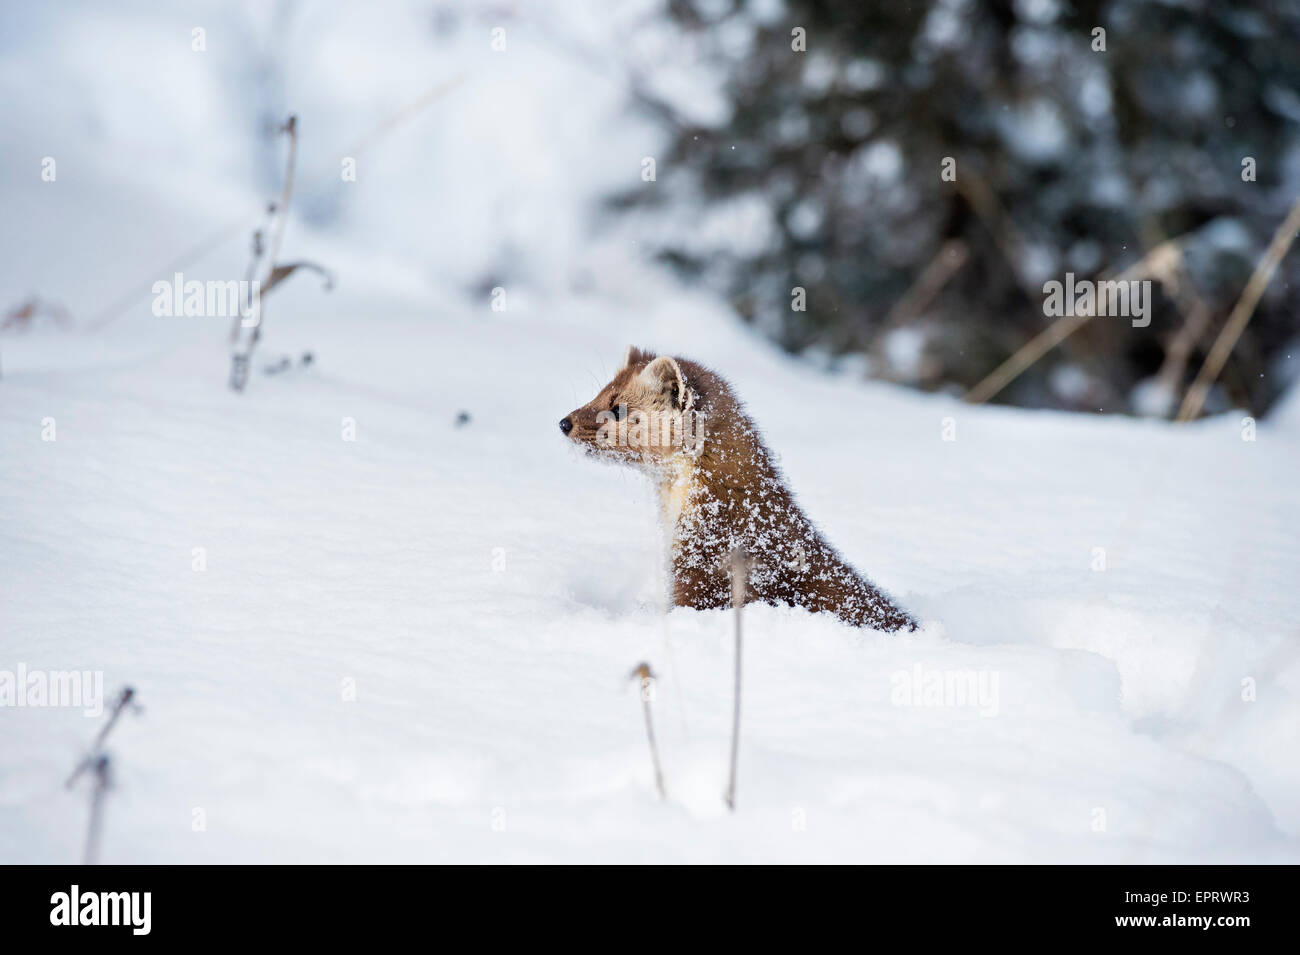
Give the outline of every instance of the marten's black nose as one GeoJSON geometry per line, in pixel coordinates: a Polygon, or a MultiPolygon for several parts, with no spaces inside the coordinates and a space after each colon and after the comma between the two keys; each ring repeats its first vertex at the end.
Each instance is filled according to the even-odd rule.
{"type": "Polygon", "coordinates": [[[571,421],[567,416],[559,421],[559,426],[562,432],[567,435],[571,430],[573,425],[571,421]]]}

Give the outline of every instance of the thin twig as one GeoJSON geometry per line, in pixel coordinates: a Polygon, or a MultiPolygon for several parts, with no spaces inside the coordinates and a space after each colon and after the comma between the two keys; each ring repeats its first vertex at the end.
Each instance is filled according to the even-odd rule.
{"type": "Polygon", "coordinates": [[[969,259],[968,245],[960,239],[950,239],[944,243],[928,265],[923,270],[907,291],[891,308],[883,322],[885,328],[902,326],[924,311],[951,278],[969,259]]]}
{"type": "MultiPolygon", "coordinates": [[[[466,74],[461,73],[448,80],[434,85],[419,97],[394,112],[353,142],[347,155],[355,157],[361,154],[380,138],[408,122],[431,105],[439,100],[447,93],[459,86],[466,79],[466,74]]],[[[336,171],[330,174],[337,178],[336,171]]]]}
{"type": "Polygon", "coordinates": [[[96,737],[88,753],[81,761],[66,781],[65,788],[70,788],[83,771],[93,766],[110,732],[116,724],[122,713],[128,708],[138,712],[141,708],[134,702],[135,692],[132,687],[128,686],[123,688],[112,705],[108,721],[96,737]]]}
{"type": "Polygon", "coordinates": [[[1213,312],[1209,305],[1198,296],[1189,307],[1182,325],[1167,346],[1164,360],[1155,377],[1157,392],[1169,395],[1169,403],[1161,413],[1161,417],[1167,417],[1172,411],[1187,365],[1196,346],[1209,328],[1213,312]]]}
{"type": "Polygon", "coordinates": [[[971,404],[980,404],[994,397],[1016,378],[1047,353],[1089,321],[1093,316],[1089,313],[1081,313],[1071,316],[1063,316],[1022,346],[992,372],[963,396],[964,401],[971,404]]]}
{"type": "Polygon", "coordinates": [[[651,706],[655,676],[647,662],[642,662],[635,667],[630,675],[631,679],[639,679],[645,726],[655,777],[656,785],[661,799],[666,800],[667,794],[655,739],[651,713],[651,706]]]}
{"type": "Polygon", "coordinates": [[[82,864],[89,865],[97,864],[102,827],[103,809],[106,793],[111,787],[111,764],[109,755],[100,753],[93,762],[94,783],[91,795],[90,814],[82,864]]]}
{"type": "Polygon", "coordinates": [[[274,217],[275,211],[274,203],[267,202],[264,224],[252,233],[251,254],[245,274],[246,296],[243,306],[234,317],[230,339],[232,347],[237,346],[245,316],[251,313],[255,305],[254,295],[261,292],[256,283],[259,267],[265,252],[265,235],[274,217]],[[256,294],[253,289],[259,289],[256,294]]]}
{"type": "Polygon", "coordinates": [[[129,307],[150,289],[156,280],[157,275],[171,275],[177,272],[183,272],[187,266],[202,259],[244,230],[248,217],[241,214],[237,219],[233,219],[223,226],[210,233],[138,285],[122,294],[83,326],[83,333],[94,333],[125,313],[129,307]]]}
{"type": "Polygon", "coordinates": [[[251,295],[252,316],[237,316],[232,333],[235,345],[232,355],[230,386],[235,391],[242,391],[246,383],[253,353],[259,341],[264,306],[263,301],[276,273],[278,257],[288,219],[288,211],[294,185],[298,139],[297,134],[296,116],[291,114],[280,130],[288,136],[289,145],[284,182],[279,203],[269,206],[269,222],[265,228],[271,237],[264,247],[262,230],[254,234],[253,249],[253,261],[249,268],[250,274],[258,274],[258,262],[264,262],[262,277],[253,283],[251,295]],[[251,330],[246,348],[241,352],[238,347],[239,333],[245,322],[251,319],[251,330]]]}
{"type": "Polygon", "coordinates": [[[956,190],[968,203],[994,239],[994,243],[1014,276],[1018,285],[1028,298],[1034,299],[1036,290],[1023,273],[1022,266],[1025,244],[993,190],[983,178],[968,171],[960,173],[956,185],[956,190]]]}
{"type": "MultiPolygon", "coordinates": [[[[980,404],[994,397],[1045,354],[1080,328],[1095,316],[1095,304],[1092,309],[1072,315],[1061,317],[1026,343],[963,396],[963,400],[971,404],[980,404]]],[[[1102,281],[1123,282],[1146,276],[1154,277],[1162,281],[1175,273],[1181,259],[1180,240],[1170,240],[1155,247],[1138,262],[1114,276],[1103,275],[1102,281]]]]}
{"type": "Polygon", "coordinates": [[[742,610],[746,597],[749,562],[743,551],[737,547],[731,555],[732,599],[735,621],[735,672],[732,739],[731,746],[729,783],[725,798],[728,808],[734,812],[740,731],[742,659],[742,610]]]}
{"type": "Polygon", "coordinates": [[[1289,213],[1275,233],[1266,252],[1261,258],[1204,362],[1196,378],[1185,396],[1177,417],[1180,422],[1188,421],[1198,416],[1208,395],[1209,390],[1221,372],[1238,340],[1248,323],[1264,291],[1300,229],[1300,199],[1296,200],[1289,213]]]}
{"type": "MultiPolygon", "coordinates": [[[[358,155],[383,137],[413,119],[421,111],[436,102],[447,92],[459,85],[466,78],[464,73],[450,80],[437,84],[416,100],[391,114],[353,143],[352,155],[358,155]]],[[[243,215],[224,226],[210,233],[170,263],[151,275],[168,274],[180,271],[193,262],[201,260],[245,229],[250,216],[243,215]]],[[[86,332],[94,332],[126,313],[132,303],[152,287],[155,277],[150,278],[122,294],[83,327],[86,332]]],[[[304,188],[311,188],[325,181],[338,178],[337,168],[332,168],[307,181],[304,188]]]]}
{"type": "Polygon", "coordinates": [[[263,284],[268,282],[278,260],[284,232],[287,225],[289,207],[294,183],[298,142],[296,116],[290,115],[283,128],[289,139],[289,148],[286,166],[286,173],[280,200],[277,206],[268,248],[266,275],[263,284]]]}

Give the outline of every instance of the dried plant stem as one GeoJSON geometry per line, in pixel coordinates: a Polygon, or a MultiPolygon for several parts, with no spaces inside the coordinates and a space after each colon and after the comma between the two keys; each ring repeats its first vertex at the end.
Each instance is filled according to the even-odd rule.
{"type": "Polygon", "coordinates": [[[651,713],[652,689],[655,677],[648,663],[642,661],[632,672],[631,677],[639,679],[645,726],[655,776],[656,786],[661,799],[666,800],[667,795],[655,738],[651,713]]]}
{"type": "Polygon", "coordinates": [[[294,184],[298,140],[296,128],[296,116],[290,115],[283,128],[289,139],[289,146],[285,178],[280,200],[276,209],[276,217],[273,223],[266,261],[266,272],[264,281],[268,282],[278,260],[284,232],[287,224],[289,206],[294,184]]]}
{"type": "Polygon", "coordinates": [[[742,611],[747,589],[748,561],[746,555],[738,549],[731,554],[732,599],[735,621],[735,669],[732,740],[731,744],[729,781],[725,799],[728,808],[734,812],[740,731],[742,672],[742,611]]]}
{"type": "MultiPolygon", "coordinates": [[[[250,313],[255,304],[253,297],[253,289],[257,288],[259,297],[262,291],[255,283],[258,279],[258,270],[265,251],[265,235],[275,216],[275,207],[273,203],[267,203],[264,222],[252,235],[250,259],[245,274],[245,280],[248,284],[248,298],[244,303],[244,310],[235,316],[231,327],[230,342],[233,348],[238,345],[245,315],[250,313]]],[[[260,307],[260,297],[256,304],[260,307]]]]}
{"type": "MultiPolygon", "coordinates": [[[[138,286],[125,292],[84,326],[86,332],[93,333],[122,315],[152,286],[155,274],[170,274],[206,257],[209,253],[232,239],[246,228],[248,216],[241,216],[211,233],[169,264],[156,271],[138,286]]],[[[386,118],[352,145],[352,155],[356,156],[387,135],[412,120],[424,109],[441,99],[444,94],[459,85],[465,79],[463,73],[451,81],[438,84],[418,99],[386,118]]],[[[332,169],[308,180],[308,187],[338,178],[337,169],[332,169]]]]}
{"type": "Polygon", "coordinates": [[[643,705],[645,724],[655,775],[656,785],[661,799],[666,800],[667,794],[657,750],[653,728],[650,706],[649,700],[644,700],[643,705]]]}
{"type": "Polygon", "coordinates": [[[889,333],[910,323],[928,308],[938,294],[969,259],[969,248],[961,239],[948,239],[899,300],[890,308],[870,346],[873,374],[892,377],[892,370],[885,354],[885,344],[889,333]]]}
{"type": "Polygon", "coordinates": [[[907,291],[890,310],[882,324],[888,329],[905,325],[927,308],[934,298],[969,259],[969,251],[966,243],[959,239],[951,239],[943,243],[940,249],[907,291]]]}
{"type": "Polygon", "coordinates": [[[1063,316],[1020,348],[989,375],[963,396],[964,401],[971,404],[980,404],[992,398],[1049,351],[1076,331],[1092,318],[1092,314],[1079,314],[1072,316],[1063,316]]]}
{"type": "MultiPolygon", "coordinates": [[[[1167,346],[1165,358],[1156,376],[1157,387],[1161,391],[1175,398],[1189,361],[1196,346],[1210,326],[1213,312],[1207,303],[1197,297],[1188,309],[1184,322],[1167,346]]],[[[1167,416],[1174,411],[1172,399],[1169,406],[1162,416],[1167,416]]]]}
{"type": "Polygon", "coordinates": [[[135,690],[128,685],[119,694],[114,702],[107,722],[94,741],[89,752],[76,767],[65,783],[65,788],[70,788],[84,770],[94,767],[108,735],[116,724],[123,711],[129,708],[139,710],[138,704],[134,703],[135,690]]]}
{"type": "Polygon", "coordinates": [[[374,142],[406,124],[430,106],[442,99],[446,94],[460,85],[465,80],[466,74],[461,73],[449,80],[436,84],[412,101],[391,114],[362,136],[352,143],[348,155],[355,157],[364,152],[374,142]]]}
{"type": "Polygon", "coordinates": [[[111,784],[111,764],[107,754],[99,754],[93,762],[94,784],[91,795],[90,814],[83,857],[83,865],[96,865],[98,858],[105,796],[111,784]]]}
{"type": "Polygon", "coordinates": [[[232,335],[236,342],[236,348],[232,358],[230,385],[233,391],[242,391],[246,383],[251,357],[259,341],[264,296],[276,273],[276,266],[288,218],[288,211],[294,183],[297,148],[296,116],[291,115],[281,129],[288,137],[289,145],[285,178],[279,202],[271,208],[271,218],[267,228],[270,237],[267,246],[263,250],[260,234],[254,240],[254,258],[249,273],[261,275],[252,292],[252,319],[251,330],[246,347],[241,353],[238,348],[238,338],[245,316],[237,316],[232,335]]]}
{"type": "Polygon", "coordinates": [[[121,690],[112,706],[108,721],[96,737],[88,754],[78,765],[66,781],[65,786],[70,788],[86,770],[90,770],[93,776],[90,806],[90,815],[83,857],[84,864],[93,865],[97,862],[105,796],[111,785],[111,759],[102,748],[109,734],[125,710],[140,708],[134,703],[135,691],[129,685],[121,690]]]}
{"type": "Polygon", "coordinates": [[[1276,231],[1268,248],[1260,260],[1205,360],[1196,378],[1184,398],[1177,417],[1178,421],[1188,421],[1199,415],[1210,388],[1217,379],[1238,340],[1248,323],[1264,291],[1300,229],[1300,199],[1296,200],[1287,216],[1276,231]]]}
{"type": "MultiPolygon", "coordinates": [[[[1026,343],[962,397],[967,403],[980,404],[994,397],[1045,354],[1080,328],[1096,315],[1094,310],[1060,318],[1026,343]]],[[[1147,275],[1163,280],[1172,274],[1181,258],[1179,240],[1170,240],[1156,247],[1134,265],[1114,276],[1103,276],[1103,281],[1130,281],[1147,275]]]]}
{"type": "Polygon", "coordinates": [[[993,238],[995,244],[1023,292],[1032,299],[1036,291],[1023,272],[1022,266],[1025,244],[1011,223],[994,191],[984,179],[968,171],[959,174],[955,189],[967,202],[993,238]]]}
{"type": "MultiPolygon", "coordinates": [[[[181,271],[204,258],[213,251],[232,239],[246,228],[247,216],[243,214],[207,235],[186,251],[157,270],[153,275],[169,275],[181,271]]],[[[122,315],[152,287],[154,279],[151,277],[138,286],[126,291],[88,321],[82,329],[87,333],[94,333],[122,315]]]]}

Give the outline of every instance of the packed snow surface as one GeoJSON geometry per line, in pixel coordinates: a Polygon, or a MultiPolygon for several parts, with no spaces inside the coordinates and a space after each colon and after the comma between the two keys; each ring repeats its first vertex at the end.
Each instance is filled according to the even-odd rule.
{"type": "MultiPolygon", "coordinates": [[[[776,354],[710,304],[646,286],[644,301],[512,312],[415,310],[338,295],[313,312],[268,311],[266,355],[310,342],[314,368],[254,379],[242,397],[226,390],[225,322],[147,318],[92,338],[50,330],[6,338],[0,412],[0,608],[5,668],[103,670],[106,691],[134,685],[144,712],[124,716],[109,739],[117,780],[105,806],[105,861],[1150,861],[1294,860],[1300,823],[1295,622],[1298,606],[1294,435],[1261,426],[1252,443],[1226,418],[1187,427],[984,408],[823,375],[776,354]],[[724,809],[735,640],[728,612],[662,611],[661,537],[652,489],[637,474],[590,462],[568,447],[555,423],[607,379],[629,339],[689,354],[724,370],[766,432],[804,506],[846,556],[926,621],[915,635],[852,630],[830,616],[758,605],[745,610],[743,709],[736,812],[724,809]],[[638,689],[626,676],[644,658],[660,674],[652,703],[669,800],[656,797],[638,689]],[[968,698],[929,691],[970,675],[968,698]]],[[[75,708],[0,709],[0,853],[6,861],[75,861],[84,836],[88,792],[61,783],[102,723],[75,708]]]]}
{"type": "MultiPolygon", "coordinates": [[[[123,715],[108,737],[114,779],[103,805],[102,861],[123,863],[283,861],[1296,862],[1300,857],[1300,502],[1300,399],[1254,427],[1231,414],[1188,425],[982,407],[877,384],[780,354],[716,299],[640,262],[638,223],[592,231],[594,199],[635,182],[656,136],[630,119],[616,73],[581,49],[622,50],[601,31],[618,21],[664,63],[674,47],[607,15],[509,19],[509,53],[492,59],[487,21],[469,15],[433,50],[425,7],[388,0],[382,14],[307,7],[292,30],[262,23],[265,4],[148,7],[6,8],[0,82],[12,91],[0,129],[1,306],[35,294],[64,305],[73,319],[0,334],[0,671],[102,671],[106,696],[130,684],[143,710],[123,715]],[[578,455],[556,425],[608,380],[632,343],[715,367],[745,400],[805,510],[839,551],[923,621],[917,633],[879,634],[784,606],[744,610],[742,732],[735,812],[725,808],[736,648],[732,614],[664,608],[663,539],[652,489],[641,476],[578,455]],[[273,292],[247,392],[229,391],[228,320],[153,316],[150,282],[241,278],[248,235],[278,183],[283,153],[249,145],[259,108],[300,114],[302,170],[283,258],[319,260],[337,273],[335,293],[299,276],[273,292]],[[644,660],[659,674],[650,703],[668,792],[657,797],[634,666],[644,660]],[[431,87],[442,97],[371,145],[364,135],[431,87]],[[312,366],[267,376],[262,367],[310,349],[312,366]],[[360,136],[356,183],[338,185],[340,163],[360,136]],[[229,220],[235,230],[174,268],[172,264],[229,220]],[[190,50],[193,24],[207,23],[207,52],[190,50]],[[58,159],[57,181],[40,180],[44,156],[58,159]],[[242,60],[253,49],[284,76],[242,60]]],[[[78,861],[89,816],[89,780],[63,782],[107,720],[73,706],[0,706],[0,863],[78,861]]],[[[700,91],[701,77],[668,73],[655,86],[700,91]]]]}

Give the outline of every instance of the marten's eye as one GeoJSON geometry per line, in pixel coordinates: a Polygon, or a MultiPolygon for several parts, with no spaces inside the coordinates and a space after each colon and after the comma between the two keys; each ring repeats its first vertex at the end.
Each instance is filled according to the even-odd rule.
{"type": "Polygon", "coordinates": [[[623,406],[615,403],[615,399],[611,399],[611,407],[610,409],[616,422],[622,419],[624,408],[623,406]]]}

